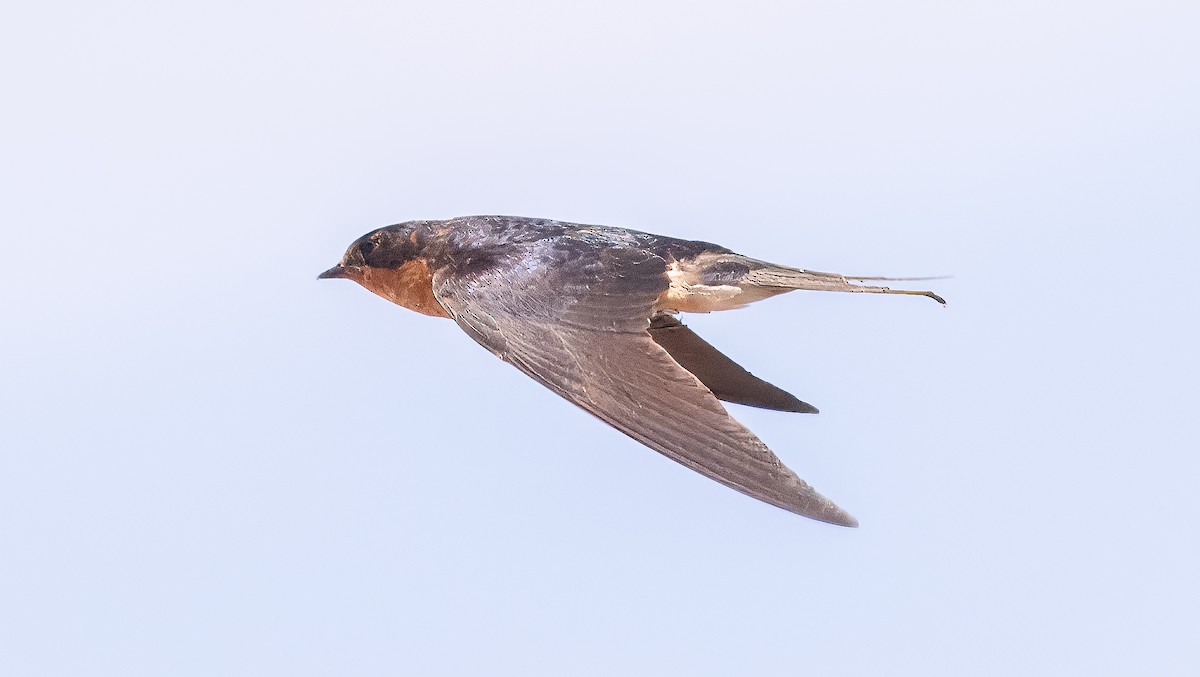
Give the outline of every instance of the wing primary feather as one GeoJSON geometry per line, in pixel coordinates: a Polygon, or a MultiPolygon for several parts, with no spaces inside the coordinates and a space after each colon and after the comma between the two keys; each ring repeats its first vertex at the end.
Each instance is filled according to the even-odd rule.
{"type": "Polygon", "coordinates": [[[753,375],[670,315],[660,315],[651,322],[649,332],[654,341],[668,352],[675,361],[698,378],[720,400],[755,407],[787,412],[818,413],[817,407],[800,400],[793,395],[753,375]]]}

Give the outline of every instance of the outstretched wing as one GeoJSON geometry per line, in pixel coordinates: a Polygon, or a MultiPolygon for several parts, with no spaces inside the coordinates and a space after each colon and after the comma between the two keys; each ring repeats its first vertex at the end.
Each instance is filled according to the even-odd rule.
{"type": "Polygon", "coordinates": [[[652,339],[667,351],[678,364],[694,375],[720,400],[756,407],[781,411],[804,413],[818,413],[816,407],[800,400],[793,395],[753,375],[696,334],[686,326],[670,315],[660,315],[652,319],[649,330],[652,339]]]}
{"type": "Polygon", "coordinates": [[[633,438],[685,466],[754,498],[814,519],[845,526],[857,526],[856,520],[798,478],[752,433],[733,419],[695,375],[680,366],[648,333],[653,303],[668,288],[665,261],[644,251],[556,238],[535,243],[465,270],[443,269],[434,276],[435,297],[473,339],[545,386],[633,438]]]}

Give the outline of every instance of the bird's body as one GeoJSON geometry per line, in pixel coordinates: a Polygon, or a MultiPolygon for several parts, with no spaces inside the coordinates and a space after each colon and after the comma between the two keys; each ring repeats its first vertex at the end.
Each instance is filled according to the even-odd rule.
{"type": "Polygon", "coordinates": [[[352,279],[382,297],[423,314],[453,318],[475,341],[555,392],[637,440],[692,469],[767,503],[822,521],[853,527],[856,521],[797,477],[754,435],[729,416],[717,399],[784,411],[816,412],[816,408],[753,376],[690,331],[673,317],[679,312],[706,312],[731,309],[794,289],[919,294],[944,302],[934,294],[851,284],[846,277],[780,266],[744,257],[717,245],[622,229],[516,217],[480,216],[437,221],[414,221],[378,229],[353,242],[340,263],[320,276],[352,279]]]}

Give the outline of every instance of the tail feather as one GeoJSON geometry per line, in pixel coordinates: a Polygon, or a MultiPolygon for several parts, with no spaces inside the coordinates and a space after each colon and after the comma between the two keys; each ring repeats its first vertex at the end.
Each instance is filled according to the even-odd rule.
{"type": "Polygon", "coordinates": [[[942,297],[931,291],[893,289],[889,287],[854,284],[850,281],[916,281],[938,279],[945,279],[941,277],[926,277],[898,278],[871,276],[854,276],[792,268],[759,261],[754,261],[762,267],[753,267],[743,279],[743,283],[769,288],[868,293],[916,295],[928,297],[945,306],[946,302],[942,297]]]}

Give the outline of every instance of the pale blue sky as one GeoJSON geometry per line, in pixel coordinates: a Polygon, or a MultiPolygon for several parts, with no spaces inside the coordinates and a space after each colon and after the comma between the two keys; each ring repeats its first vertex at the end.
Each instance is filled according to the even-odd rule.
{"type": "Polygon", "coordinates": [[[43,675],[1197,675],[1198,335],[1190,266],[1200,243],[1200,4],[1148,2],[475,3],[31,3],[6,9],[0,25],[2,229],[0,279],[0,675],[43,675]],[[934,284],[949,308],[918,298],[795,293],[737,312],[688,317],[689,325],[749,368],[821,408],[819,417],[730,408],[804,478],[860,519],[858,531],[818,524],[756,502],[687,471],[595,421],[480,349],[451,323],[395,308],[349,283],[315,281],[360,233],[391,222],[477,213],[517,214],[622,226],[719,243],[760,259],[852,274],[954,274],[934,284]]]}

